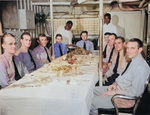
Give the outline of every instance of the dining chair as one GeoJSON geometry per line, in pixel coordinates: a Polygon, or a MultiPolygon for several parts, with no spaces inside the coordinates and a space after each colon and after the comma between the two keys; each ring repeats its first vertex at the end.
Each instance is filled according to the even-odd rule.
{"type": "MultiPolygon", "coordinates": [[[[144,92],[138,97],[132,97],[118,94],[113,96],[111,99],[112,103],[113,104],[115,108],[106,108],[108,109],[104,108],[99,108],[98,111],[99,114],[108,114],[119,115],[119,113],[127,113],[133,115],[135,115],[136,111],[137,108],[139,104],[141,99],[142,99],[144,92]],[[117,98],[119,98],[131,100],[136,100],[136,102],[134,106],[130,108],[118,108],[115,103],[114,100],[117,98]]],[[[145,91],[148,86],[148,85],[150,79],[150,75],[145,84],[144,91],[145,91]]]]}

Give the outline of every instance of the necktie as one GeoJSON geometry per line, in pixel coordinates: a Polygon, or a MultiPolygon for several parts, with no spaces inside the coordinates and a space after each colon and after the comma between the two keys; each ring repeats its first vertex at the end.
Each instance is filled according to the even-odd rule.
{"type": "Polygon", "coordinates": [[[121,75],[123,75],[129,66],[131,62],[131,60],[130,60],[127,65],[125,69],[121,75]]]}
{"type": "Polygon", "coordinates": [[[86,51],[86,44],[84,40],[84,46],[83,47],[86,51]]]}
{"type": "Polygon", "coordinates": [[[14,56],[12,56],[12,60],[14,65],[15,73],[15,80],[17,80],[21,79],[21,76],[20,76],[17,68],[15,63],[14,56]]]}
{"type": "Polygon", "coordinates": [[[115,66],[113,70],[113,71],[116,75],[117,71],[117,70],[119,63],[120,52],[119,51],[117,57],[116,61],[115,66]]]}
{"type": "Polygon", "coordinates": [[[103,58],[106,58],[106,54],[107,46],[106,44],[103,54],[103,58]]]}
{"type": "Polygon", "coordinates": [[[29,50],[28,49],[29,56],[30,54],[31,62],[33,62],[34,66],[34,69],[36,69],[36,65],[34,60],[29,50]]]}
{"type": "Polygon", "coordinates": [[[45,49],[47,55],[47,59],[50,63],[51,62],[47,51],[45,47],[43,48],[45,49]]]}
{"type": "Polygon", "coordinates": [[[113,49],[112,49],[110,54],[108,63],[109,63],[112,57],[113,52],[115,48],[114,46],[113,49]]]}
{"type": "Polygon", "coordinates": [[[60,55],[62,56],[63,55],[62,50],[60,44],[59,45],[60,55]]]}

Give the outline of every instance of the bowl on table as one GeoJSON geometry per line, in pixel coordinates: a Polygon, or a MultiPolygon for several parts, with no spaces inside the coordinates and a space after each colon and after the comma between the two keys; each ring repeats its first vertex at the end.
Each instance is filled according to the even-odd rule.
{"type": "Polygon", "coordinates": [[[69,65],[70,64],[73,64],[77,61],[75,60],[68,60],[69,65]]]}

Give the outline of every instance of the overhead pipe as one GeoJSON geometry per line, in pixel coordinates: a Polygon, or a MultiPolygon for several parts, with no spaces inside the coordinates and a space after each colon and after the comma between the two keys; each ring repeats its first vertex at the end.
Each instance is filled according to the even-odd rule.
{"type": "Polygon", "coordinates": [[[26,0],[24,0],[24,9],[26,9],[26,0]]]}

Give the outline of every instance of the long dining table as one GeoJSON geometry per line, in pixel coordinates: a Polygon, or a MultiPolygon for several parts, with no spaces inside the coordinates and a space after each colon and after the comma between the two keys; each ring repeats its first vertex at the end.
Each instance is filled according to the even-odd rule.
{"type": "Polygon", "coordinates": [[[93,92],[93,90],[95,86],[95,84],[98,80],[98,65],[99,57],[95,55],[77,55],[77,62],[73,64],[68,64],[67,61],[63,61],[64,57],[59,58],[54,60],[50,63],[45,65],[41,68],[33,72],[34,73],[27,74],[21,79],[15,82],[9,86],[1,90],[0,91],[0,115],[89,115],[90,108],[92,100],[93,92]],[[72,68],[68,72],[64,73],[63,74],[58,71],[52,71],[51,68],[55,68],[55,66],[64,66],[66,65],[72,68]]]}

